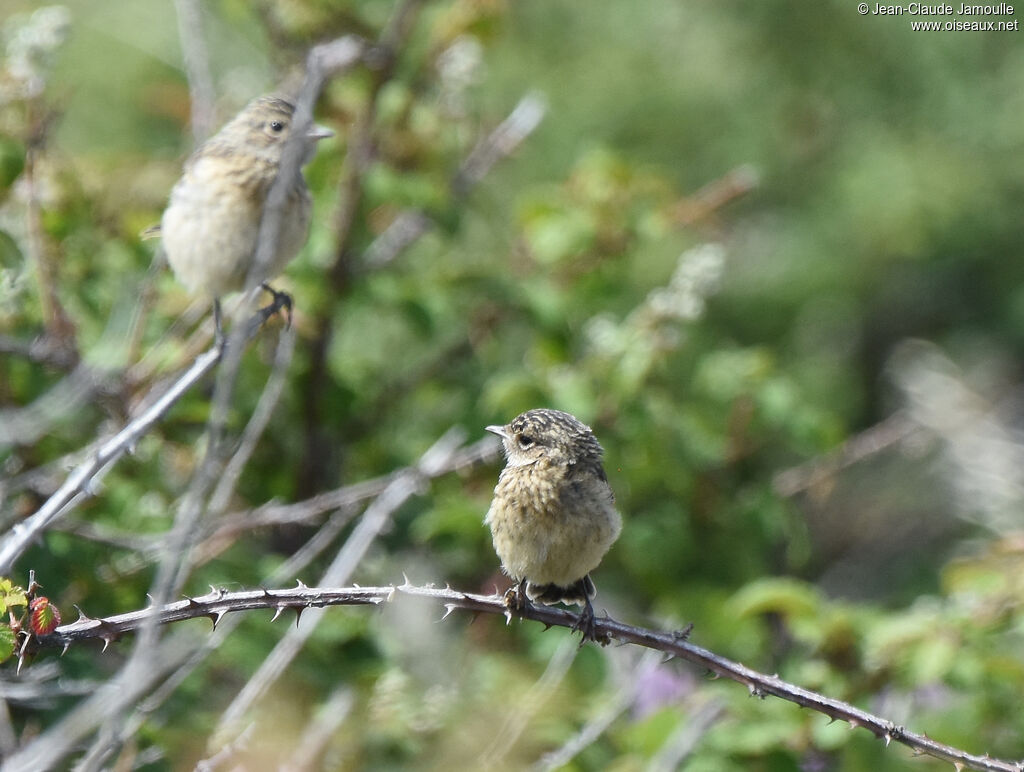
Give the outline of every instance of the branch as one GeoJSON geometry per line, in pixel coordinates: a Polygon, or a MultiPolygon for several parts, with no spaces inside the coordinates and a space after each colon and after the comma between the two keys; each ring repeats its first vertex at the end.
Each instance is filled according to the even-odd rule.
{"type": "Polygon", "coordinates": [[[61,371],[71,371],[79,361],[75,352],[70,350],[59,341],[47,335],[43,334],[29,341],[25,341],[6,335],[0,335],[0,354],[20,356],[31,362],[48,366],[61,371]]]}
{"type": "MultiPolygon", "coordinates": [[[[321,582],[327,586],[348,582],[373,542],[391,521],[393,514],[411,497],[421,490],[428,480],[444,472],[452,457],[459,450],[465,434],[459,427],[453,427],[434,443],[423,455],[417,464],[395,478],[364,512],[360,521],[322,575],[321,582]]],[[[282,638],[225,710],[218,725],[217,734],[223,734],[278,680],[300,651],[319,624],[321,613],[311,613],[282,638]]]]}
{"type": "Polygon", "coordinates": [[[658,656],[653,650],[645,652],[638,667],[634,669],[627,681],[601,708],[578,732],[559,748],[543,755],[531,768],[537,772],[547,772],[565,767],[586,748],[595,743],[614,722],[621,715],[634,704],[642,683],[638,676],[640,668],[656,663],[658,656]]]}
{"type": "MultiPolygon", "coordinates": [[[[86,457],[37,511],[25,520],[16,524],[0,537],[0,575],[11,575],[14,563],[30,544],[58,519],[64,516],[80,501],[92,494],[97,479],[105,469],[133,450],[138,442],[170,409],[184,394],[213,369],[234,343],[229,343],[226,349],[216,345],[198,357],[189,368],[142,412],[111,438],[102,443],[86,457]]],[[[244,345],[254,337],[259,330],[256,315],[245,327],[245,333],[240,343],[244,345]]]]}
{"type": "Polygon", "coordinates": [[[211,135],[215,127],[215,92],[208,51],[203,32],[201,13],[202,9],[197,0],[175,0],[174,4],[178,23],[178,34],[189,88],[191,105],[191,120],[193,135],[197,145],[201,143],[211,135]]]}
{"type": "Polygon", "coordinates": [[[795,467],[784,470],[775,475],[773,485],[779,495],[788,498],[828,482],[839,472],[864,460],[884,450],[907,440],[924,431],[922,427],[902,413],[897,413],[851,438],[835,450],[795,467]]]}
{"type": "MultiPolygon", "coordinates": [[[[274,611],[274,620],[288,608],[298,614],[311,607],[380,605],[400,595],[428,599],[445,607],[445,618],[455,610],[501,615],[510,621],[513,616],[571,629],[577,621],[577,615],[565,609],[531,604],[519,612],[507,609],[501,596],[466,593],[447,588],[406,584],[399,586],[369,587],[308,587],[300,583],[293,589],[228,592],[214,589],[208,594],[149,609],[98,619],[88,618],[83,612],[75,622],[58,627],[53,633],[36,639],[37,647],[67,647],[85,640],[101,640],[106,645],[140,628],[147,619],[163,624],[205,617],[216,625],[226,613],[262,609],[274,611]]],[[[664,632],[628,625],[606,616],[595,620],[595,635],[600,639],[621,641],[657,650],[701,666],[720,676],[746,685],[752,696],[763,698],[769,694],[850,724],[851,728],[862,727],[887,743],[895,741],[923,754],[972,769],[996,772],[1024,772],[1024,761],[1006,761],[973,754],[941,743],[846,703],[802,688],[772,675],[763,674],[687,641],[687,632],[664,632]]]]}
{"type": "MultiPolygon", "coordinates": [[[[81,741],[95,731],[97,722],[119,710],[124,703],[140,700],[146,695],[183,661],[189,656],[191,649],[183,642],[161,643],[150,655],[147,669],[125,669],[92,691],[89,696],[70,709],[58,722],[41,733],[25,740],[25,744],[15,752],[5,755],[0,762],[0,772],[21,772],[25,770],[47,770],[55,768],[66,756],[79,749],[81,741]]],[[[98,765],[89,766],[89,759],[81,760],[76,769],[99,769],[98,765]]]]}
{"type": "MultiPolygon", "coordinates": [[[[396,479],[416,469],[416,465],[402,468],[388,474],[344,486],[318,494],[302,501],[286,504],[272,501],[255,508],[225,515],[219,519],[209,538],[213,540],[227,539],[238,533],[264,527],[287,525],[316,525],[325,512],[354,505],[379,495],[396,479]]],[[[430,477],[461,470],[497,460],[501,452],[501,445],[489,436],[453,452],[437,470],[431,472],[430,477]]]]}
{"type": "Polygon", "coordinates": [[[679,225],[690,226],[706,218],[728,203],[754,190],[759,185],[759,174],[753,166],[747,164],[732,169],[723,176],[705,185],[695,193],[683,199],[674,207],[673,218],[679,225]]]}
{"type": "Polygon", "coordinates": [[[510,114],[489,134],[477,144],[460,166],[452,182],[452,193],[457,198],[462,198],[472,190],[490,171],[499,161],[509,156],[535,131],[542,121],[547,111],[546,99],[538,92],[531,92],[522,97],[510,114]]]}
{"type": "Polygon", "coordinates": [[[507,765],[507,757],[542,706],[548,702],[566,676],[580,648],[568,636],[560,644],[551,657],[546,668],[540,677],[530,688],[525,695],[509,712],[500,728],[494,734],[491,741],[477,759],[477,763],[481,769],[494,768],[501,768],[507,765]]]}
{"type": "Polygon", "coordinates": [[[316,763],[337,731],[348,718],[355,701],[352,691],[346,687],[337,687],[319,710],[316,717],[307,725],[291,757],[282,768],[280,772],[304,772],[318,768],[316,763]]]}
{"type": "Polygon", "coordinates": [[[718,699],[712,699],[693,709],[688,716],[688,721],[676,729],[649,763],[648,772],[669,772],[683,768],[684,761],[693,751],[700,740],[725,713],[725,707],[718,699]]]}
{"type": "MultiPolygon", "coordinates": [[[[76,329],[60,300],[59,291],[58,261],[46,238],[42,220],[43,214],[38,192],[36,169],[57,113],[44,114],[30,119],[32,136],[28,138],[24,169],[22,175],[25,187],[27,236],[26,243],[31,261],[35,268],[45,336],[51,339],[51,345],[62,350],[60,356],[76,364],[80,359],[76,329]]],[[[38,105],[30,101],[28,105],[29,117],[35,112],[38,105]]]]}
{"type": "Polygon", "coordinates": [[[25,549],[55,521],[88,495],[98,474],[106,467],[115,462],[128,452],[177,401],[187,391],[216,365],[222,354],[220,347],[214,347],[198,358],[189,369],[151,406],[103,444],[65,480],[63,484],[33,515],[15,526],[0,539],[0,575],[9,575],[15,562],[25,549]]]}
{"type": "Polygon", "coordinates": [[[295,329],[289,326],[281,333],[270,374],[256,406],[243,433],[237,449],[226,465],[209,501],[208,507],[213,516],[219,516],[224,512],[242,474],[271,418],[282,392],[285,382],[285,377],[294,352],[296,336],[295,329]]]}
{"type": "MultiPolygon", "coordinates": [[[[465,198],[471,191],[499,161],[513,153],[536,129],[544,118],[546,107],[543,97],[536,93],[527,93],[517,104],[510,114],[489,134],[478,143],[461,164],[451,182],[452,195],[457,200],[465,198]]],[[[391,262],[416,241],[435,227],[435,221],[420,209],[402,211],[369,246],[363,255],[363,264],[367,269],[378,270],[391,262]]]]}
{"type": "Polygon", "coordinates": [[[0,410],[0,450],[19,445],[31,445],[51,433],[55,424],[79,415],[84,407],[103,392],[111,393],[115,383],[114,374],[80,362],[69,374],[27,406],[0,410]]]}

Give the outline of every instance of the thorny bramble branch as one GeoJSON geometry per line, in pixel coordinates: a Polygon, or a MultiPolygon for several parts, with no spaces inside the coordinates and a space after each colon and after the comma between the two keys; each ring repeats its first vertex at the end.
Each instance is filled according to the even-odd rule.
{"type": "MultiPolygon", "coordinates": [[[[300,615],[304,609],[340,605],[352,606],[377,605],[391,601],[398,595],[425,598],[444,605],[446,617],[456,610],[504,615],[509,621],[513,615],[552,626],[572,628],[577,615],[561,608],[531,605],[520,611],[509,611],[500,596],[466,593],[448,588],[410,585],[375,587],[307,587],[300,582],[295,589],[266,589],[232,592],[214,589],[209,593],[160,606],[100,619],[91,618],[80,612],[79,619],[35,640],[36,648],[63,646],[65,650],[73,644],[87,640],[102,640],[105,648],[115,640],[140,628],[149,619],[164,624],[203,617],[210,618],[215,626],[229,612],[263,609],[274,610],[274,620],[288,609],[300,615]]],[[[956,767],[995,772],[1024,772],[1024,761],[1008,761],[970,753],[939,742],[839,700],[830,698],[787,682],[777,676],[764,674],[687,641],[688,631],[663,632],[629,625],[606,616],[595,620],[595,635],[600,639],[630,643],[663,652],[701,666],[716,674],[746,685],[752,695],[762,698],[772,695],[850,724],[851,728],[863,727],[888,744],[895,740],[917,753],[952,762],[956,767]]]]}

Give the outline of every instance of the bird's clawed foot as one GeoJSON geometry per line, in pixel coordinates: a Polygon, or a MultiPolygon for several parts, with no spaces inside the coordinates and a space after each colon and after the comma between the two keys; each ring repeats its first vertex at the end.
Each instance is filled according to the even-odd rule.
{"type": "Polygon", "coordinates": [[[286,325],[289,329],[292,323],[293,301],[291,296],[286,293],[274,289],[265,282],[259,286],[267,292],[271,294],[272,300],[269,305],[259,310],[258,315],[260,320],[259,324],[261,325],[279,312],[284,311],[284,316],[286,321],[286,325]]]}
{"type": "Polygon", "coordinates": [[[519,612],[526,608],[529,603],[526,592],[526,579],[520,581],[511,587],[504,593],[503,600],[506,607],[511,610],[519,612]]]}
{"type": "Polygon", "coordinates": [[[259,286],[264,290],[272,295],[272,300],[270,304],[258,310],[252,318],[248,321],[246,329],[246,338],[250,339],[255,336],[263,325],[273,316],[283,311],[287,328],[291,328],[293,303],[292,297],[286,293],[274,289],[264,282],[259,286]]]}
{"type": "Polygon", "coordinates": [[[589,640],[604,646],[610,642],[610,637],[606,634],[599,635],[596,630],[596,620],[593,606],[589,598],[585,598],[583,608],[578,618],[571,628],[572,631],[577,631],[581,633],[580,648],[589,640]]]}

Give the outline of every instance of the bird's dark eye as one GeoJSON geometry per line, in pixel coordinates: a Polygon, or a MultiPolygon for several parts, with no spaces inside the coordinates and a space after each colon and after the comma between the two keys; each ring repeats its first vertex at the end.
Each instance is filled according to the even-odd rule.
{"type": "Polygon", "coordinates": [[[277,121],[271,121],[270,126],[271,130],[276,133],[280,133],[284,128],[284,123],[277,121]]]}
{"type": "Polygon", "coordinates": [[[528,435],[520,435],[519,440],[520,445],[524,448],[527,448],[535,444],[535,440],[532,436],[528,435]]]}

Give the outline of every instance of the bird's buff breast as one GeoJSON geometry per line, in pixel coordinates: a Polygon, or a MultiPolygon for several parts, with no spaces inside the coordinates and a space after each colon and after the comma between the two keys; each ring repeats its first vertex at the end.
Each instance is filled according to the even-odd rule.
{"type": "Polygon", "coordinates": [[[506,572],[516,580],[525,578],[536,584],[570,585],[595,569],[621,529],[621,520],[613,505],[611,492],[606,482],[594,476],[575,480],[575,484],[565,477],[564,471],[541,465],[506,467],[500,475],[492,504],[485,521],[491,528],[494,547],[506,572]]]}
{"type": "MultiPolygon", "coordinates": [[[[164,213],[161,225],[163,245],[169,263],[178,278],[192,293],[214,298],[243,288],[256,247],[266,190],[255,181],[226,172],[220,159],[209,159],[194,164],[172,191],[170,203],[164,213]]],[[[264,278],[273,279],[297,253],[305,241],[309,224],[309,199],[303,184],[290,193],[282,212],[278,244],[264,278]]]]}

